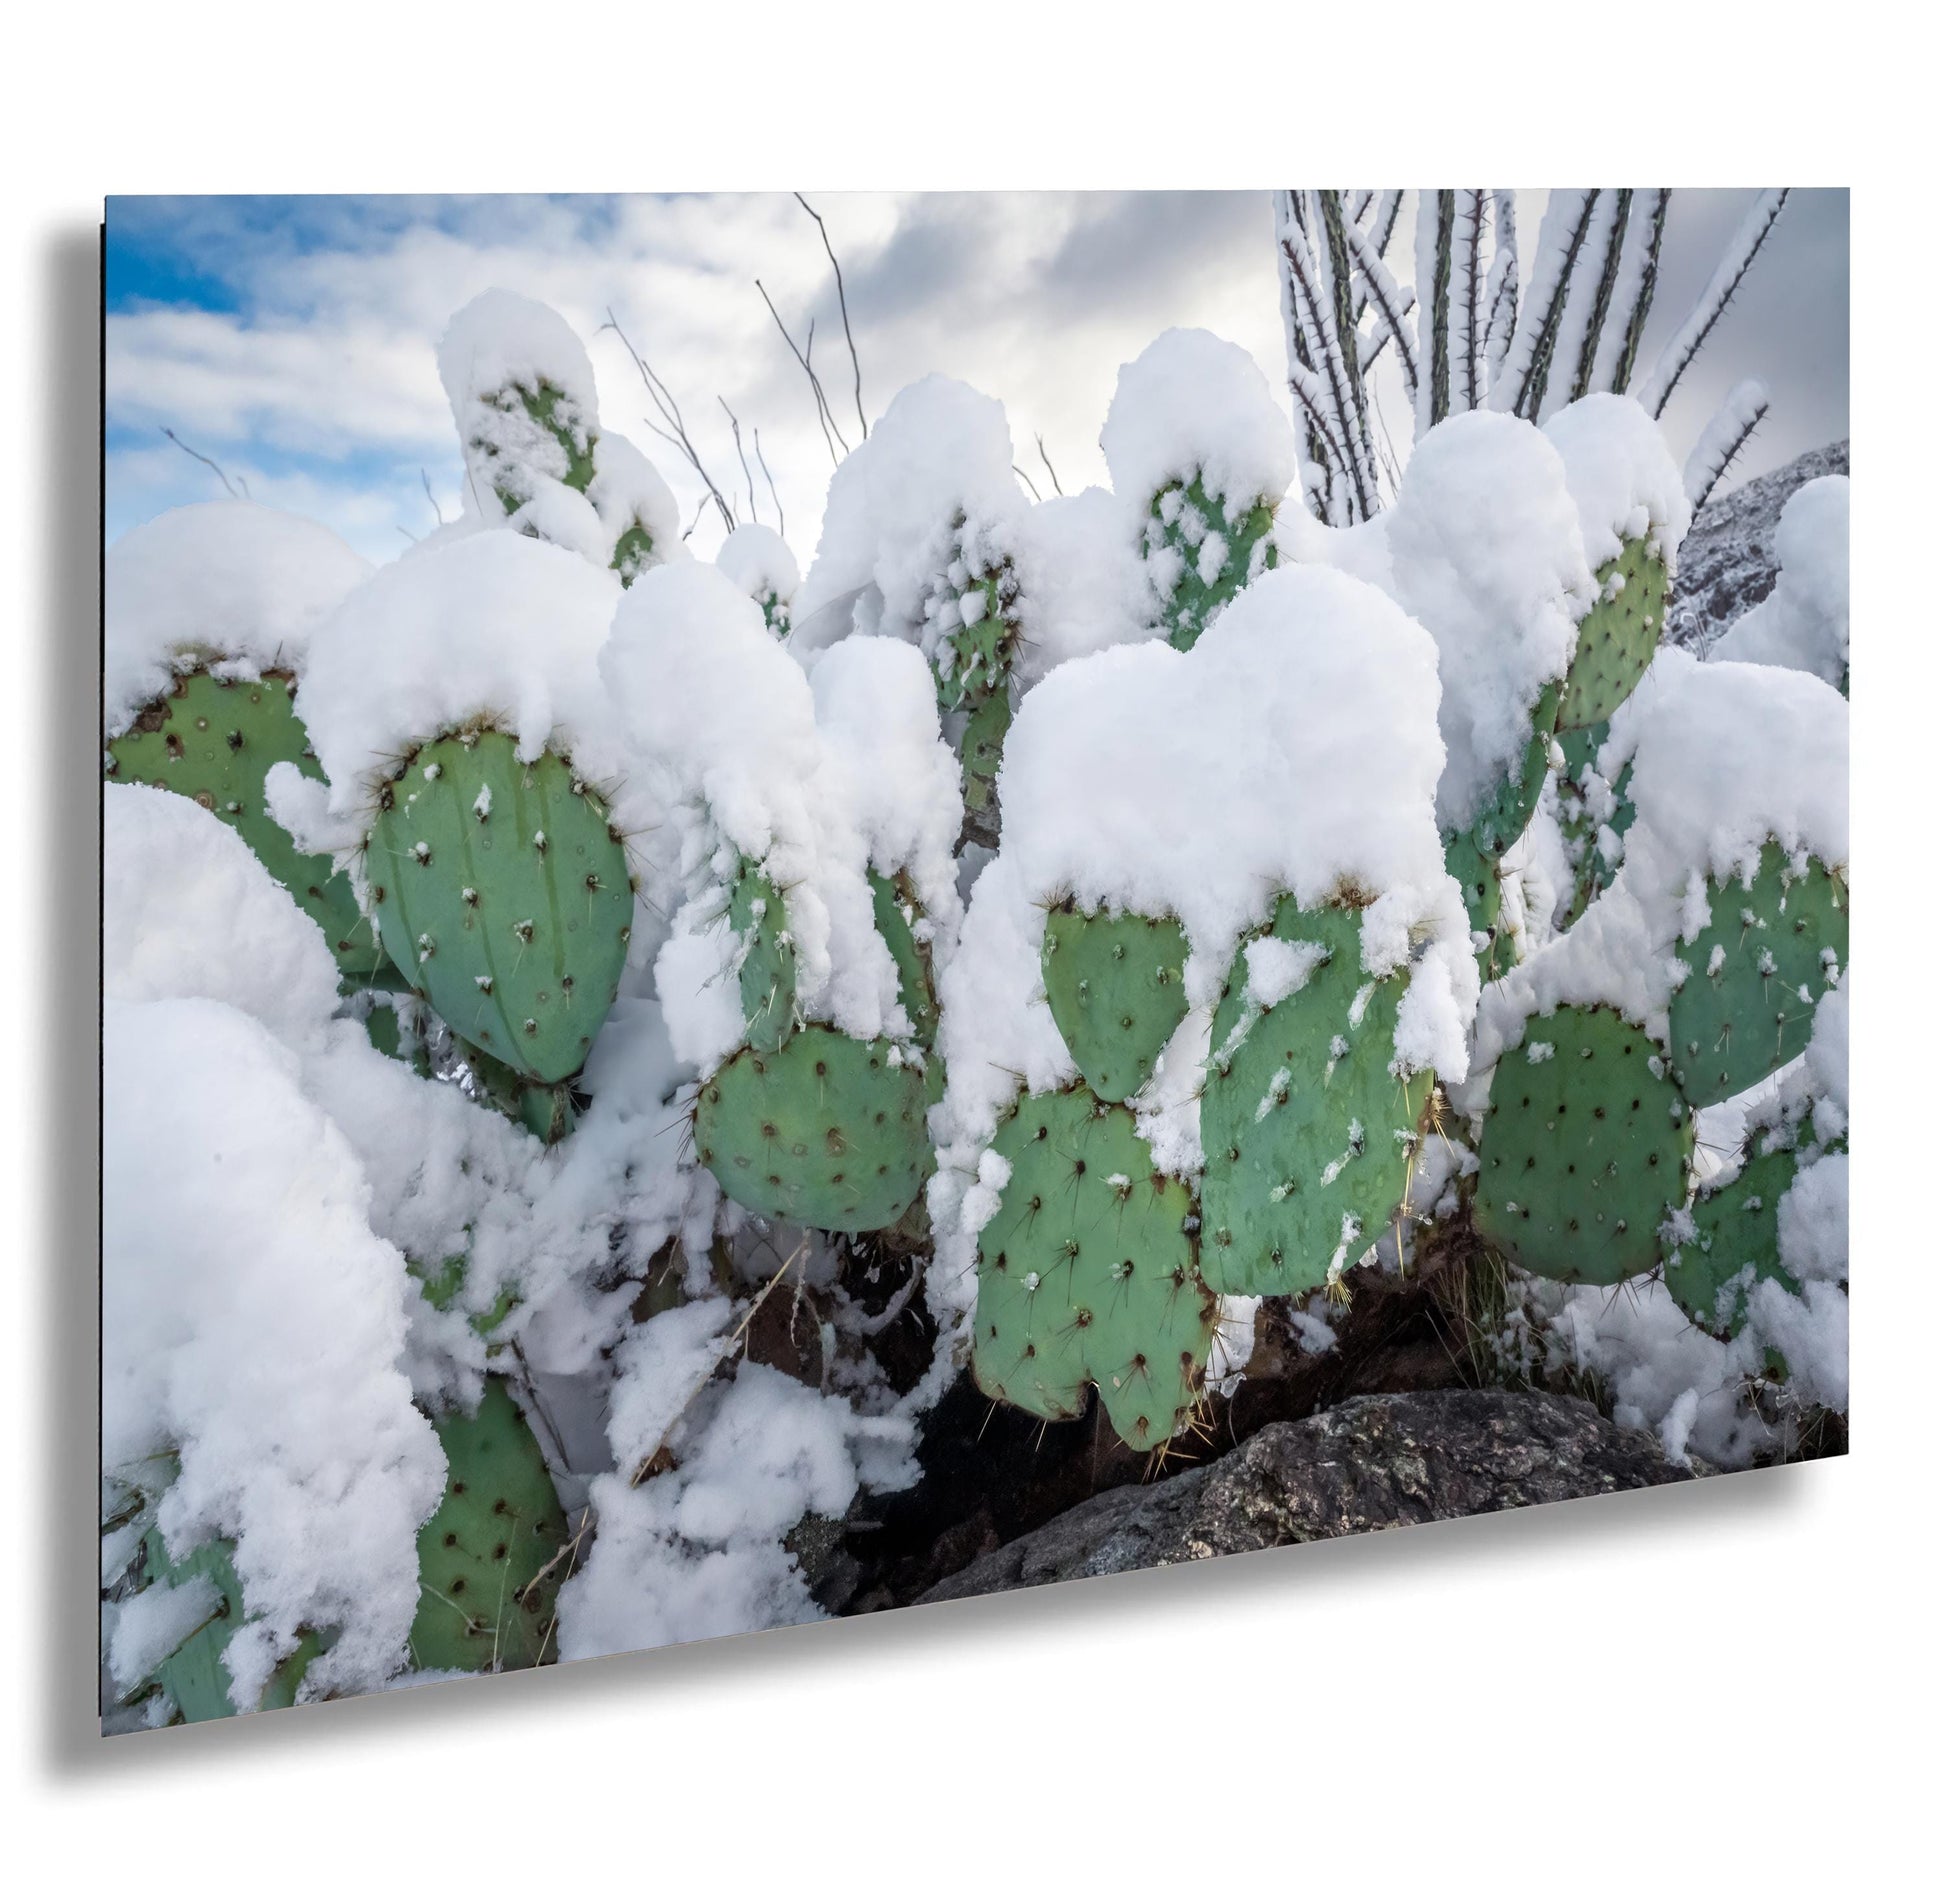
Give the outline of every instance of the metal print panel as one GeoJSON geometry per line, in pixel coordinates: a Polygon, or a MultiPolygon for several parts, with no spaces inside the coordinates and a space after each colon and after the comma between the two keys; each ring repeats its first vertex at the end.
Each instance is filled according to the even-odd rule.
{"type": "Polygon", "coordinates": [[[1841,1453],[1848,1408],[1848,475],[1844,192],[1424,189],[1204,195],[112,200],[107,213],[104,658],[102,1725],[119,1733],[1841,1453]]]}

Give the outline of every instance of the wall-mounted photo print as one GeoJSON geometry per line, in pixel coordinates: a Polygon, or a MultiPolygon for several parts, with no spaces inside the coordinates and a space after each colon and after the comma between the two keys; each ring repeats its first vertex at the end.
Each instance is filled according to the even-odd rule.
{"type": "Polygon", "coordinates": [[[111,199],[105,229],[101,1718],[109,1733],[160,1727],[1842,1454],[1848,1415],[1848,203],[1845,191],[1421,190],[1163,194],[111,199]]]}

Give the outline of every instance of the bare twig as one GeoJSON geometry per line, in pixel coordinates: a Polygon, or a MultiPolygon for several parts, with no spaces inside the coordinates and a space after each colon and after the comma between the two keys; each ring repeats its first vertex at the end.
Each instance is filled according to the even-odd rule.
{"type": "Polygon", "coordinates": [[[1036,434],[1035,440],[1038,452],[1050,476],[1057,495],[1064,495],[1058,474],[1051,462],[1040,434],[1036,434]]]}
{"type": "Polygon", "coordinates": [[[433,509],[438,525],[443,526],[446,520],[431,487],[428,472],[422,467],[421,475],[422,485],[428,501],[433,509]]]}
{"type": "Polygon", "coordinates": [[[808,203],[800,192],[795,198],[818,225],[836,280],[841,316],[854,370],[855,403],[861,430],[861,440],[870,433],[862,402],[862,380],[857,352],[850,327],[842,273],[822,218],[808,203]]]}
{"type": "Polygon", "coordinates": [[[833,442],[833,434],[848,456],[849,445],[831,417],[824,390],[810,362],[809,349],[814,342],[815,322],[811,322],[805,349],[799,349],[761,281],[757,279],[755,283],[787,345],[810,381],[818,415],[835,466],[839,460],[838,448],[833,442]]]}
{"type": "Polygon", "coordinates": [[[687,433],[676,400],[621,329],[610,308],[605,308],[606,319],[602,329],[615,331],[637,368],[647,389],[670,429],[666,431],[649,421],[650,428],[681,451],[706,486],[706,500],[713,498],[727,531],[736,526],[732,507],[719,490],[687,433]]]}
{"type": "Polygon", "coordinates": [[[699,522],[703,512],[711,499],[707,492],[699,502],[697,510],[690,524],[682,533],[682,540],[687,541],[699,522]]]}
{"type": "MultiPolygon", "coordinates": [[[[238,497],[239,493],[221,466],[213,459],[187,445],[171,428],[164,426],[159,428],[164,436],[190,456],[214,472],[222,483],[227,494],[234,499],[238,497]]],[[[248,497],[248,485],[244,482],[243,495],[248,497]]],[[[239,483],[244,481],[239,474],[239,483]]]]}
{"type": "Polygon", "coordinates": [[[754,485],[741,442],[740,426],[735,414],[719,393],[718,402],[730,420],[736,450],[745,478],[750,504],[752,522],[756,520],[756,504],[754,485]]]}
{"type": "Polygon", "coordinates": [[[1026,486],[1037,502],[1041,500],[1040,493],[1028,475],[1016,462],[1012,467],[1014,473],[1026,486]]]}
{"type": "Polygon", "coordinates": [[[778,535],[784,536],[784,515],[773,477],[770,472],[761,450],[760,431],[753,426],[753,446],[760,466],[764,471],[777,512],[778,522],[778,535]]]}

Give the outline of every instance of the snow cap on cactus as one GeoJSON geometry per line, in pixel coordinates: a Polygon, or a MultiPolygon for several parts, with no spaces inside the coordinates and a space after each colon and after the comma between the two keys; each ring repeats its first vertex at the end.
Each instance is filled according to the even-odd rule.
{"type": "Polygon", "coordinates": [[[1117,495],[1146,514],[1149,503],[1165,487],[1199,480],[1232,521],[1256,503],[1278,503],[1296,475],[1296,452],[1290,425],[1255,360],[1242,348],[1203,329],[1174,328],[1165,332],[1122,369],[1099,439],[1117,495]]]}
{"type": "Polygon", "coordinates": [[[766,526],[752,522],[739,525],[726,538],[715,558],[715,566],[743,593],[763,607],[774,632],[778,625],[773,609],[780,604],[786,611],[784,619],[789,622],[788,610],[802,583],[796,559],[784,538],[766,526]]]}
{"type": "Polygon", "coordinates": [[[1013,450],[1003,405],[957,380],[934,373],[904,388],[831,477],[817,551],[793,606],[793,650],[803,659],[856,629],[911,639],[932,659],[941,623],[928,623],[924,609],[937,579],[956,558],[955,537],[960,528],[995,559],[1007,553],[1028,501],[1012,471],[1013,450]]]}
{"type": "Polygon", "coordinates": [[[658,967],[658,981],[676,1048],[706,1073],[737,1041],[735,937],[722,917],[739,856],[758,866],[785,899],[801,1010],[856,1037],[905,1036],[896,967],[875,926],[867,869],[908,875],[927,910],[935,943],[950,947],[957,909],[951,853],[959,822],[957,768],[939,739],[931,678],[914,649],[891,643],[831,649],[812,680],[765,627],[759,608],[716,569],[692,562],[651,571],[623,599],[599,667],[642,762],[667,767],[668,832],[680,847],[673,861],[688,901],[658,967]]]}
{"type": "Polygon", "coordinates": [[[1813,674],[1835,687],[1847,686],[1849,665],[1849,478],[1833,476],[1814,479],[1794,491],[1784,507],[1774,537],[1779,573],[1771,593],[1734,623],[1710,649],[1711,660],[1796,668],[1813,674]]]}
{"type": "Polygon", "coordinates": [[[308,1675],[323,1690],[375,1687],[402,1665],[420,1589],[414,1534],[438,1502],[444,1477],[440,1449],[402,1371],[407,1277],[398,1253],[367,1225],[368,1184],[344,1137],[299,1086],[297,1060],[246,1013],[202,999],[134,1004],[110,998],[104,1008],[102,1455],[108,1470],[174,1452],[180,1469],[160,1500],[160,1530],[173,1558],[229,1535],[248,1615],[228,1650],[233,1702],[248,1708],[305,1629],[336,1632],[308,1675]],[[169,1079],[170,1102],[152,1101],[159,1068],[169,1079]]]}
{"type": "Polygon", "coordinates": [[[1142,559],[1130,533],[1125,505],[1109,489],[1091,486],[1072,495],[1048,497],[1030,506],[1021,518],[1016,555],[1023,595],[1030,601],[1034,626],[1015,654],[1014,676],[1023,691],[1066,661],[1121,644],[1148,638],[1147,623],[1153,603],[1142,559]]]}
{"type": "Polygon", "coordinates": [[[1593,577],[1584,560],[1578,513],[1561,457],[1541,431],[1511,415],[1468,410],[1434,427],[1419,441],[1407,463],[1397,504],[1382,520],[1389,557],[1388,592],[1430,633],[1440,649],[1440,730],[1447,756],[1437,795],[1441,829],[1466,830],[1495,786],[1515,772],[1534,733],[1532,715],[1543,691],[1566,674],[1575,649],[1578,619],[1596,599],[1593,577]]]}
{"type": "Polygon", "coordinates": [[[1668,449],[1654,420],[1637,399],[1601,392],[1569,403],[1549,419],[1542,432],[1566,465],[1570,489],[1578,507],[1587,566],[1592,572],[1620,555],[1629,543],[1644,539],[1673,575],[1677,551],[1688,529],[1691,514],[1681,471],[1668,449]]]}
{"type": "Polygon", "coordinates": [[[169,510],[115,540],[103,559],[104,735],[120,737],[150,700],[168,692],[177,674],[206,664],[220,676],[251,680],[272,669],[303,671],[315,627],[372,573],[371,565],[328,529],[316,522],[248,501],[226,500],[169,510]]]}
{"type": "MultiPolygon", "coordinates": [[[[330,805],[337,813],[370,816],[372,786],[395,769],[400,755],[448,729],[490,719],[513,734],[522,760],[532,761],[550,746],[573,758],[584,774],[612,781],[623,772],[614,719],[594,666],[619,598],[615,582],[566,549],[503,529],[463,536],[387,567],[337,610],[300,687],[296,705],[330,781],[330,805]]],[[[630,817],[628,828],[653,820],[630,817]]]]}

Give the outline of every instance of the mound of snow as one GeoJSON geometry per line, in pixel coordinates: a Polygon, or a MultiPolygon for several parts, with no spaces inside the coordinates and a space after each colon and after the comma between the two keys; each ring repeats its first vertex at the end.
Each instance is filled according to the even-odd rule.
{"type": "Polygon", "coordinates": [[[1233,521],[1256,502],[1278,503],[1296,476],[1296,451],[1290,424],[1256,362],[1244,349],[1202,329],[1176,328],[1162,334],[1118,373],[1117,386],[1099,438],[1116,495],[1143,516],[1156,493],[1172,483],[1187,484],[1198,477],[1233,521]]]}
{"type": "Polygon", "coordinates": [[[1785,504],[1774,541],[1779,570],[1776,585],[1764,600],[1735,622],[1710,649],[1710,659],[1791,668],[1814,674],[1836,688],[1845,680],[1849,665],[1849,478],[1831,475],[1803,484],[1785,504]]]}
{"type": "Polygon", "coordinates": [[[322,524],[249,501],[219,501],[167,511],[118,538],[103,558],[104,736],[112,739],[125,731],[148,702],[169,690],[177,673],[205,664],[236,678],[254,678],[275,667],[303,672],[313,632],[321,620],[372,574],[371,565],[322,524]]]}
{"type": "Polygon", "coordinates": [[[305,1627],[339,1631],[307,1677],[323,1689],[373,1687],[400,1666],[420,1592],[415,1533],[440,1500],[445,1464],[431,1428],[414,1406],[404,1370],[406,1275],[398,1253],[368,1227],[364,1173],[336,1126],[299,1090],[294,1057],[245,1013],[204,1000],[109,1001],[104,1006],[102,1455],[110,1469],[174,1451],[181,1467],[159,1505],[162,1536],[177,1558],[219,1536],[231,1536],[248,1615],[226,1655],[236,1702],[247,1707],[305,1627]]]}

